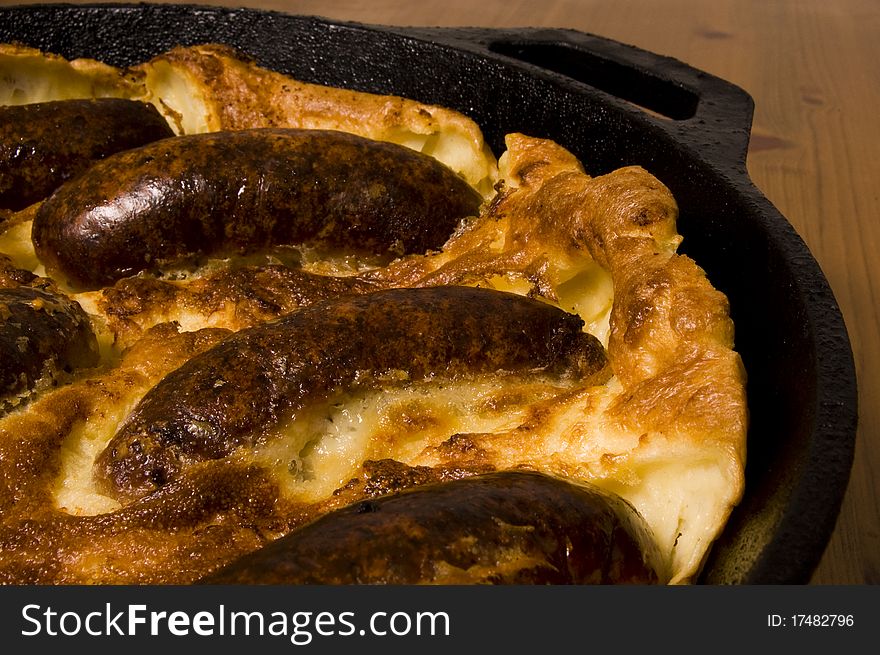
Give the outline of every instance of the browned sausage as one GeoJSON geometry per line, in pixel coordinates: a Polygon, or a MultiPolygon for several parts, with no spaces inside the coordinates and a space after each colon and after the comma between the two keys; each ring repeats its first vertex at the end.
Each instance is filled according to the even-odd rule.
{"type": "Polygon", "coordinates": [[[0,412],[16,405],[42,380],[53,380],[57,374],[78,368],[94,366],[98,360],[97,342],[88,317],[79,304],[61,295],[26,286],[0,290],[0,412]]]}
{"type": "Polygon", "coordinates": [[[117,152],[175,135],[153,105],[131,100],[114,98],[64,100],[13,106],[0,106],[0,207],[17,211],[47,197],[61,184],[82,172],[95,161],[117,152]]]}
{"type": "Polygon", "coordinates": [[[301,406],[357,384],[367,384],[390,371],[404,371],[411,381],[436,376],[456,377],[499,372],[536,372],[584,377],[606,371],[605,351],[597,339],[582,331],[582,319],[547,304],[513,294],[467,287],[439,287],[420,289],[397,289],[319,303],[234,335],[170,373],[144,397],[96,462],[96,475],[106,483],[107,492],[122,498],[138,497],[159,488],[192,462],[223,457],[250,442],[301,406]]]}
{"type": "Polygon", "coordinates": [[[619,497],[590,486],[532,472],[499,472],[443,483],[427,485],[382,498],[362,501],[331,513],[235,561],[201,580],[204,584],[597,584],[658,583],[664,581],[662,558],[647,525],[635,509],[619,497]]]}
{"type": "Polygon", "coordinates": [[[34,220],[33,237],[37,253],[50,269],[61,273],[72,284],[82,287],[104,286],[162,261],[174,261],[203,254],[250,252],[271,246],[312,242],[369,252],[402,254],[437,249],[443,245],[463,217],[477,214],[482,197],[454,172],[435,159],[404,147],[336,131],[263,128],[177,137],[110,157],[95,165],[88,174],[64,186],[42,205],[34,220]]]}

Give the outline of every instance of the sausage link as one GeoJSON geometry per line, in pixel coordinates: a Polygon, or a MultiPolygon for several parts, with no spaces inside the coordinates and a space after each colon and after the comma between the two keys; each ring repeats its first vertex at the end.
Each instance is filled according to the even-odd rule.
{"type": "Polygon", "coordinates": [[[96,365],[99,357],[97,343],[90,321],[78,303],[61,295],[31,287],[21,286],[16,288],[0,289],[0,410],[8,409],[18,404],[42,381],[51,381],[58,374],[96,365]]]}
{"type": "Polygon", "coordinates": [[[664,580],[662,559],[648,526],[637,512],[621,498],[582,483],[574,483],[539,473],[507,471],[419,487],[394,495],[358,502],[326,515],[201,579],[201,584],[656,584],[664,580]]]}
{"type": "Polygon", "coordinates": [[[93,167],[88,174],[60,189],[40,207],[32,227],[36,252],[48,267],[62,273],[73,286],[90,287],[105,285],[157,264],[217,253],[248,253],[272,246],[310,242],[376,253],[403,254],[441,248],[463,217],[477,214],[483,198],[453,171],[435,159],[396,144],[380,142],[337,131],[262,128],[247,130],[182,136],[109,157],[93,167]]]}
{"type": "Polygon", "coordinates": [[[390,373],[404,372],[408,380],[419,380],[434,376],[454,377],[501,372],[536,372],[581,378],[605,374],[607,362],[601,342],[582,330],[582,319],[541,302],[509,293],[466,287],[438,287],[419,289],[398,289],[318,303],[232,336],[173,371],[147,393],[96,461],[96,477],[103,481],[108,493],[124,499],[136,498],[157,489],[194,462],[225,457],[241,446],[251,444],[262,434],[306,404],[327,397],[333,392],[371,383],[390,373]]]}
{"type": "Polygon", "coordinates": [[[0,107],[0,207],[17,211],[47,197],[63,183],[86,170],[93,162],[123,150],[137,147],[153,141],[174,136],[174,132],[153,105],[137,101],[117,98],[64,100],[0,107]]]}

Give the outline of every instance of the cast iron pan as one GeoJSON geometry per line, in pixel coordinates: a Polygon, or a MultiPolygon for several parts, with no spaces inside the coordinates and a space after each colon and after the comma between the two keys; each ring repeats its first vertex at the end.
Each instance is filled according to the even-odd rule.
{"type": "Polygon", "coordinates": [[[461,110],[479,123],[496,154],[503,152],[503,135],[516,131],[556,140],[577,155],[594,176],[624,165],[641,164],[671,188],[681,208],[682,249],[705,268],[711,281],[729,297],[736,328],[736,344],[747,368],[750,417],[746,494],[709,558],[700,581],[711,584],[808,583],[833,530],[852,465],[857,417],[856,379],[851,349],[839,307],[819,266],[790,224],[753,185],[744,167],[753,111],[753,100],[741,89],[679,62],[586,33],[555,29],[451,29],[372,26],[261,11],[163,5],[32,5],[0,9],[0,42],[16,41],[70,58],[91,57],[119,66],[140,62],[175,46],[219,41],[242,49],[260,64],[307,81],[404,96],[461,110]]]}

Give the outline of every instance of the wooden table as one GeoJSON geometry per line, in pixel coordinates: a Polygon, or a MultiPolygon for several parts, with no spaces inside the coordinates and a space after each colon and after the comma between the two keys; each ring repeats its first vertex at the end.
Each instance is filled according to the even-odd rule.
{"type": "MultiPolygon", "coordinates": [[[[741,86],[753,96],[756,106],[748,166],[753,181],[790,221],[809,245],[827,276],[841,306],[853,345],[860,385],[860,427],[852,477],[835,533],[812,581],[817,584],[880,584],[880,374],[880,331],[877,308],[880,297],[880,214],[880,123],[875,119],[880,100],[880,4],[875,0],[619,0],[422,0],[418,2],[333,0],[216,0],[202,4],[256,7],[382,24],[409,25],[516,27],[566,27],[594,33],[675,58],[741,86]]],[[[0,0],[0,5],[22,3],[0,0]]]]}

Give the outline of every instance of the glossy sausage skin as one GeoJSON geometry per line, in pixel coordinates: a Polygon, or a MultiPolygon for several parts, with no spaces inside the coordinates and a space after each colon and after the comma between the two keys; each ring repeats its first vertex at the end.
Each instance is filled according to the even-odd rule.
{"type": "Polygon", "coordinates": [[[98,358],[97,342],[88,317],[77,303],[63,296],[27,286],[0,290],[0,411],[13,406],[31,391],[44,376],[52,378],[55,374],[97,364],[98,358]]]}
{"type": "Polygon", "coordinates": [[[584,484],[569,482],[540,473],[507,471],[419,487],[390,496],[359,502],[331,513],[231,563],[200,581],[204,584],[646,584],[663,582],[663,563],[649,529],[638,513],[621,498],[584,484]]]}
{"type": "Polygon", "coordinates": [[[60,189],[42,205],[34,221],[33,239],[38,254],[47,266],[81,288],[106,285],[163,261],[174,261],[210,254],[247,253],[271,246],[310,242],[381,254],[420,253],[441,247],[464,217],[477,214],[482,197],[461,178],[437,160],[404,147],[335,131],[261,128],[249,130],[184,136],[162,141],[103,160],[82,177],[60,189]]]}
{"type": "Polygon", "coordinates": [[[298,408],[335,392],[371,383],[392,371],[395,380],[402,370],[410,381],[435,376],[455,377],[502,372],[537,372],[581,378],[605,373],[607,362],[603,347],[593,336],[583,332],[581,319],[542,302],[509,293],[466,287],[438,287],[421,289],[395,289],[314,304],[272,322],[239,332],[170,373],[142,399],[96,462],[96,477],[105,482],[106,492],[123,499],[140,497],[164,485],[192,462],[225,457],[239,447],[251,443],[298,408]]]}
{"type": "Polygon", "coordinates": [[[0,207],[17,211],[45,198],[63,183],[81,173],[96,161],[115,153],[173,136],[174,132],[153,105],[137,101],[115,98],[63,100],[22,105],[0,107],[0,207]]]}

